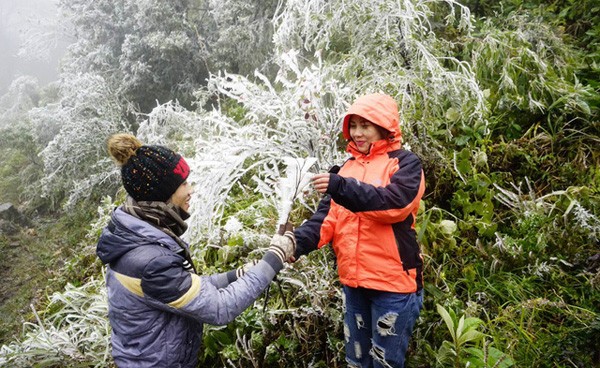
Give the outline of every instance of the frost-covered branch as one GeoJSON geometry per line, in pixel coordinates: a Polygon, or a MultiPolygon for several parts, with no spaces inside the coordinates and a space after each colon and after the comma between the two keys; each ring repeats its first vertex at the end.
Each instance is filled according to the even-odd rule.
{"type": "Polygon", "coordinates": [[[257,182],[256,191],[260,192],[265,198],[276,198],[276,205],[278,216],[277,224],[280,225],[287,223],[295,201],[302,198],[302,194],[310,182],[312,175],[309,171],[312,166],[316,163],[316,158],[310,157],[305,159],[290,157],[284,157],[282,160],[286,167],[283,176],[279,171],[277,166],[273,166],[272,169],[266,168],[266,179],[262,179],[256,176],[252,178],[257,182]]]}

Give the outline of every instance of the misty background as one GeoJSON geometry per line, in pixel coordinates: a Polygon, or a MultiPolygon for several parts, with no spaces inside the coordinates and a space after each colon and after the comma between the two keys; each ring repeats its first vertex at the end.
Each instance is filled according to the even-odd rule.
{"type": "Polygon", "coordinates": [[[68,44],[67,37],[58,23],[57,0],[0,0],[0,95],[6,93],[12,81],[16,78],[23,75],[29,75],[37,78],[40,84],[44,85],[56,79],[58,75],[59,62],[68,44]]]}

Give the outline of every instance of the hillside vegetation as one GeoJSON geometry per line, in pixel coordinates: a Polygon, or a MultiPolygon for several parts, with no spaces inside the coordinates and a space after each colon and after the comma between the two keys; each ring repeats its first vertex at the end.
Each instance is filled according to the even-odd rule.
{"type": "MultiPolygon", "coordinates": [[[[196,186],[186,238],[201,272],[225,271],[259,257],[276,227],[282,197],[279,187],[291,159],[316,158],[315,171],[322,171],[346,159],[339,118],[358,95],[379,90],[393,96],[399,103],[404,144],[423,161],[427,187],[416,227],[424,258],[425,305],[410,344],[407,367],[600,367],[600,13],[600,4],[590,0],[434,1],[289,0],[285,1],[195,0],[61,0],[62,29],[75,39],[63,61],[60,81],[44,87],[26,75],[14,81],[8,93],[0,98],[0,201],[14,203],[31,221],[30,226],[0,234],[0,267],[5,285],[0,290],[0,367],[111,367],[104,269],[95,256],[95,243],[113,208],[124,200],[117,170],[105,151],[105,139],[112,133],[130,131],[149,144],[164,144],[184,154],[192,169],[190,179],[196,186]]],[[[344,363],[341,296],[332,250],[327,247],[287,267],[265,296],[229,325],[206,327],[200,367],[343,367],[344,363]]],[[[289,219],[297,225],[310,216],[320,198],[308,191],[295,203],[289,219]]]]}

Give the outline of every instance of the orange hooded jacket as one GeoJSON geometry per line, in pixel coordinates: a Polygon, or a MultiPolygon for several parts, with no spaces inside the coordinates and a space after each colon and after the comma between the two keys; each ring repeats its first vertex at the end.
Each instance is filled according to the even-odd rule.
{"type": "Polygon", "coordinates": [[[314,215],[295,231],[297,242],[296,258],[331,242],[336,255],[340,280],[344,285],[385,291],[405,293],[414,292],[422,288],[422,259],[414,227],[419,204],[425,188],[424,177],[420,161],[416,155],[401,148],[397,105],[394,99],[384,94],[370,94],[357,99],[345,115],[343,123],[343,136],[349,140],[347,150],[353,156],[343,164],[338,173],[332,172],[326,195],[321,201],[314,215]],[[354,113],[391,132],[387,138],[373,143],[368,154],[360,153],[349,135],[349,119],[354,113]]]}

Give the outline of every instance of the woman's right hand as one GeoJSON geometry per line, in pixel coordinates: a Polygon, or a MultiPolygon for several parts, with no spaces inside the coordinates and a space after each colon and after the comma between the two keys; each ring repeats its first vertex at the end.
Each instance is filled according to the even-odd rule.
{"type": "Polygon", "coordinates": [[[326,193],[329,183],[330,178],[330,174],[328,173],[323,173],[319,174],[315,174],[311,179],[313,187],[320,193],[326,193]]]}
{"type": "Polygon", "coordinates": [[[282,263],[290,261],[293,257],[295,253],[296,246],[296,242],[294,234],[292,231],[286,231],[283,235],[275,234],[272,239],[270,244],[269,251],[271,251],[281,259],[282,263]]]}

